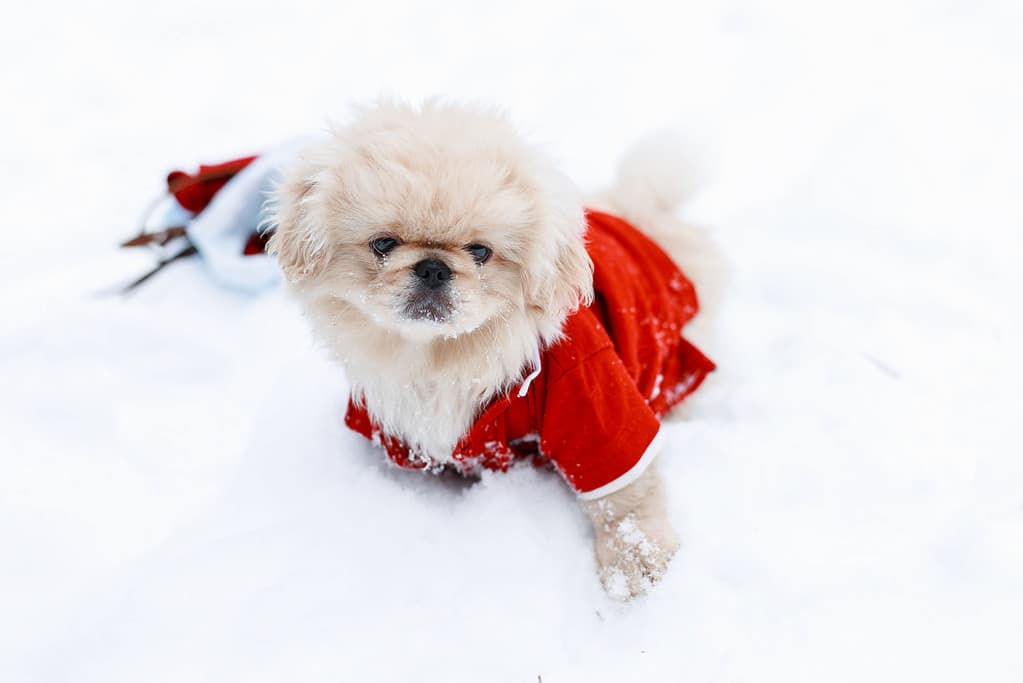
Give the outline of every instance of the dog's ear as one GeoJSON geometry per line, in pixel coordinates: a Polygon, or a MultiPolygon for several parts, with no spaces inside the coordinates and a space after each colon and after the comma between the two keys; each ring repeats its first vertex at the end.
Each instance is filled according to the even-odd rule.
{"type": "Polygon", "coordinates": [[[526,275],[526,302],[545,324],[543,334],[549,341],[556,337],[566,316],[582,305],[589,305],[593,299],[592,262],[585,248],[584,235],[586,225],[583,213],[581,209],[550,219],[555,225],[548,225],[544,231],[556,237],[555,243],[547,245],[548,253],[539,257],[540,268],[526,275]]]}
{"type": "Polygon", "coordinates": [[[330,257],[328,240],[315,207],[319,167],[310,161],[303,160],[289,172],[284,182],[278,187],[270,204],[273,214],[270,222],[276,224],[275,232],[268,243],[267,250],[269,254],[277,256],[279,265],[287,280],[293,283],[315,276],[323,269],[330,257]]]}

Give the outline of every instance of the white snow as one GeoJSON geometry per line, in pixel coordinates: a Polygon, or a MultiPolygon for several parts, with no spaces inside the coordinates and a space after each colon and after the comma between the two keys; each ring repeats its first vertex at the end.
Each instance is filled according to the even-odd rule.
{"type": "Polygon", "coordinates": [[[0,169],[5,217],[0,269],[0,681],[537,681],[919,681],[1006,682],[1023,680],[1023,439],[1020,435],[1023,103],[1023,11],[1017,1],[822,2],[729,0],[674,3],[269,3],[21,3],[0,21],[0,169]],[[713,174],[685,214],[714,229],[734,265],[717,344],[708,350],[721,370],[694,398],[689,422],[670,426],[662,464],[683,546],[660,585],[647,597],[623,606],[605,596],[596,575],[587,520],[557,476],[527,467],[469,483],[392,470],[381,453],[342,426],[346,381],[313,349],[298,314],[279,293],[249,299],[217,287],[195,262],[175,264],[127,299],[108,294],[149,263],[112,245],[132,233],[167,169],[242,155],[306,132],[383,89],[408,98],[435,93],[502,103],[587,188],[611,181],[615,159],[631,140],[667,125],[698,145],[713,174]]]}

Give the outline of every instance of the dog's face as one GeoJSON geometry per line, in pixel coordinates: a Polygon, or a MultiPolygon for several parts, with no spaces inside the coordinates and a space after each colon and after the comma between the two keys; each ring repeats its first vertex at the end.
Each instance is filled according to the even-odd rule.
{"type": "Polygon", "coordinates": [[[564,178],[538,161],[502,119],[486,112],[461,108],[428,106],[421,111],[389,104],[367,112],[355,124],[336,132],[295,168],[278,193],[277,230],[271,244],[291,285],[316,296],[338,298],[361,310],[372,323],[417,340],[464,335],[493,319],[518,314],[534,316],[542,333],[591,293],[591,271],[581,236],[585,223],[575,192],[564,178]]]}
{"type": "Polygon", "coordinates": [[[403,148],[403,159],[397,160],[358,144],[354,152],[329,171],[319,173],[310,203],[319,199],[319,206],[310,206],[324,237],[324,261],[313,277],[317,289],[349,302],[370,317],[374,323],[411,337],[456,336],[477,328],[491,318],[525,306],[523,283],[539,254],[531,253],[535,208],[527,189],[520,187],[498,160],[448,153],[417,167],[424,150],[403,148]]]}

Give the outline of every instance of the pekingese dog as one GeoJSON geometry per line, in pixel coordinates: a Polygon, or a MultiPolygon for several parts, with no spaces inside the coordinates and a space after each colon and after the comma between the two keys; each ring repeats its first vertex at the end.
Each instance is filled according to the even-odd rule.
{"type": "Polygon", "coordinates": [[[345,423],[384,448],[388,457],[399,466],[433,473],[449,467],[470,476],[484,468],[504,470],[521,458],[550,463],[576,492],[593,523],[600,576],[609,593],[622,599],[642,593],[661,577],[679,542],[665,511],[664,487],[653,463],[661,448],[660,420],[698,386],[714,366],[681,332],[698,312],[694,281],[699,283],[702,303],[714,295],[721,261],[709,240],[674,217],[683,187],[676,162],[657,144],[638,149],[625,160],[616,187],[584,205],[572,183],[519,137],[502,115],[483,108],[431,102],[419,108],[387,102],[362,110],[356,120],[307,150],[286,176],[275,197],[276,232],[269,245],[318,338],[345,369],[352,388],[345,423]]]}

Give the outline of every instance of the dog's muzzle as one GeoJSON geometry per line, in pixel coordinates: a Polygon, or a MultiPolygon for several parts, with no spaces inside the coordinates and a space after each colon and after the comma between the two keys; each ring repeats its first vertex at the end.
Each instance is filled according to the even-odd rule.
{"type": "Polygon", "coordinates": [[[440,259],[425,259],[415,264],[412,268],[415,279],[415,285],[409,295],[403,311],[404,317],[414,320],[427,320],[435,322],[445,322],[455,310],[449,286],[452,278],[451,269],[440,259]]]}

